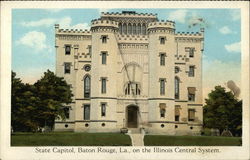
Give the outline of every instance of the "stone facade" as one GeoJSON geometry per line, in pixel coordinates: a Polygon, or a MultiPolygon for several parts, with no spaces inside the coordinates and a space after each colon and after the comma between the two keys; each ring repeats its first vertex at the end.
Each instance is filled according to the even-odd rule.
{"type": "Polygon", "coordinates": [[[56,67],[56,72],[57,76],[64,77],[69,84],[71,84],[74,96],[73,101],[65,111],[68,115],[67,120],[57,120],[55,124],[55,130],[71,130],[77,132],[119,132],[121,128],[125,127],[130,128],[144,128],[146,133],[153,134],[182,135],[189,135],[199,134],[202,127],[203,112],[202,107],[202,56],[204,37],[203,28],[200,32],[192,33],[175,33],[175,23],[171,21],[159,21],[156,14],[141,14],[134,12],[123,12],[121,13],[102,13],[100,19],[91,20],[91,31],[60,29],[58,24],[55,25],[56,67]]]}

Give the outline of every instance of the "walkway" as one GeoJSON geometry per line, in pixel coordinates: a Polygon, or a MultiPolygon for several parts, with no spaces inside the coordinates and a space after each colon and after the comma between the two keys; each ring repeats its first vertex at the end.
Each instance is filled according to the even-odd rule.
{"type": "Polygon", "coordinates": [[[129,129],[130,131],[131,132],[127,134],[130,136],[132,142],[132,146],[144,146],[144,133],[140,133],[138,130],[134,129],[129,129]]]}

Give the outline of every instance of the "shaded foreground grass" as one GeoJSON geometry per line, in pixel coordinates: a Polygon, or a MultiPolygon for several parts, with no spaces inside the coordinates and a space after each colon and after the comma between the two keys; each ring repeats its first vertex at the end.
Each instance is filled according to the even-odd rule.
{"type": "Polygon", "coordinates": [[[52,132],[50,133],[15,133],[11,135],[11,146],[130,146],[131,144],[130,136],[122,134],[118,133],[85,133],[63,132],[52,132]]]}
{"type": "Polygon", "coordinates": [[[239,137],[229,137],[201,136],[173,136],[155,135],[146,135],[144,138],[144,145],[147,146],[241,146],[241,138],[239,137]]]}

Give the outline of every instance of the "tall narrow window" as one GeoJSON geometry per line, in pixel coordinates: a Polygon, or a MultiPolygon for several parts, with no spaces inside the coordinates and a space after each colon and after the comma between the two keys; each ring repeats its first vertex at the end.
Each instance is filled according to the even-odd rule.
{"type": "Polygon", "coordinates": [[[90,105],[89,104],[85,104],[84,107],[84,112],[83,119],[86,120],[90,120],[90,105]]]}
{"type": "Polygon", "coordinates": [[[68,119],[69,119],[69,112],[70,108],[69,110],[70,107],[65,107],[64,109],[63,107],[65,118],[68,119]]]}
{"type": "Polygon", "coordinates": [[[195,119],[195,109],[188,109],[188,121],[194,121],[195,119]]]}
{"type": "Polygon", "coordinates": [[[66,55],[70,55],[71,51],[71,46],[69,45],[65,45],[65,53],[66,55]]]}
{"type": "Polygon", "coordinates": [[[189,48],[189,56],[190,58],[194,57],[194,54],[195,48],[189,48]]]}
{"type": "Polygon", "coordinates": [[[143,24],[142,27],[142,34],[145,35],[146,35],[146,24],[143,24]]]}
{"type": "Polygon", "coordinates": [[[85,98],[89,98],[90,96],[90,83],[91,85],[90,77],[87,75],[84,79],[84,96],[85,98]]]}
{"type": "Polygon", "coordinates": [[[105,78],[101,78],[101,93],[106,93],[106,80],[108,79],[105,78]]]}
{"type": "Polygon", "coordinates": [[[189,66],[189,75],[188,73],[189,77],[194,77],[195,75],[195,66],[189,66]]]}
{"type": "Polygon", "coordinates": [[[132,34],[132,26],[129,22],[128,27],[128,34],[132,34]]]}
{"type": "Polygon", "coordinates": [[[161,103],[159,104],[160,110],[160,117],[163,118],[165,117],[166,109],[166,104],[165,103],[161,103]]]}
{"type": "Polygon", "coordinates": [[[64,63],[64,73],[66,74],[70,74],[71,63],[64,63]]]}
{"type": "Polygon", "coordinates": [[[102,43],[107,43],[107,36],[106,35],[102,35],[101,37],[102,41],[102,43]]]}
{"type": "Polygon", "coordinates": [[[124,23],[123,26],[123,34],[127,34],[127,24],[124,23]]]}
{"type": "Polygon", "coordinates": [[[101,53],[102,59],[102,64],[106,64],[107,62],[107,52],[103,52],[101,53]]]}
{"type": "Polygon", "coordinates": [[[175,107],[175,121],[179,121],[180,117],[180,107],[181,106],[177,105],[175,107]]]}
{"type": "Polygon", "coordinates": [[[122,34],[122,25],[123,24],[119,23],[119,33],[122,34]]]}
{"type": "Polygon", "coordinates": [[[165,39],[167,38],[163,37],[160,37],[160,44],[165,44],[165,39]]]}
{"type": "Polygon", "coordinates": [[[106,116],[106,103],[101,103],[101,116],[104,117],[106,116]]]}
{"type": "Polygon", "coordinates": [[[92,50],[92,46],[90,45],[88,45],[88,52],[91,56],[92,50]]]}
{"type": "Polygon", "coordinates": [[[141,34],[141,24],[138,24],[137,27],[137,34],[141,34]]]}
{"type": "Polygon", "coordinates": [[[133,35],[136,35],[137,30],[136,29],[136,24],[133,24],[132,31],[133,29],[133,35]]]}
{"type": "Polygon", "coordinates": [[[175,77],[175,99],[179,99],[179,85],[180,81],[178,77],[175,77]]]}
{"type": "Polygon", "coordinates": [[[188,87],[188,100],[191,101],[195,101],[195,94],[196,88],[194,87],[188,87]]]}
{"type": "Polygon", "coordinates": [[[160,53],[160,64],[161,66],[165,66],[165,58],[166,54],[164,53],[160,53]]]}
{"type": "Polygon", "coordinates": [[[160,95],[165,95],[165,79],[160,79],[160,95]]]}

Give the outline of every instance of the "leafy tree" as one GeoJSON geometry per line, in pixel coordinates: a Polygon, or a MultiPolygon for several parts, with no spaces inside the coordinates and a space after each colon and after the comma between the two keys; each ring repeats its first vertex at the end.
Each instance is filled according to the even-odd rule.
{"type": "Polygon", "coordinates": [[[12,71],[12,81],[11,104],[11,124],[14,131],[26,131],[30,132],[31,131],[36,132],[39,127],[50,126],[52,130],[54,124],[54,120],[59,117],[65,120],[65,115],[64,108],[66,104],[71,103],[72,99],[72,94],[69,86],[63,78],[57,76],[52,72],[48,70],[48,71],[44,73],[44,76],[33,85],[27,84],[22,83],[21,79],[16,77],[16,73],[12,71]]]}
{"type": "Polygon", "coordinates": [[[43,77],[34,84],[34,85],[36,89],[37,97],[39,97],[38,107],[38,111],[37,116],[40,118],[39,123],[40,121],[40,126],[44,127],[45,125],[48,126],[53,127],[55,119],[60,118],[65,119],[65,114],[64,109],[66,105],[72,102],[72,93],[70,89],[70,87],[67,83],[62,77],[58,77],[52,72],[48,70],[45,72],[43,77]]]}
{"type": "Polygon", "coordinates": [[[208,95],[208,99],[205,99],[205,101],[206,105],[205,105],[203,110],[204,114],[204,127],[211,128],[216,128],[220,130],[220,134],[223,130],[227,129],[230,130],[233,134],[237,134],[235,133],[240,132],[241,128],[240,128],[242,121],[242,102],[237,100],[233,94],[232,92],[226,92],[225,88],[220,86],[216,86],[214,90],[210,93],[208,95]]]}
{"type": "Polygon", "coordinates": [[[32,85],[22,83],[21,79],[20,78],[16,78],[16,73],[12,71],[12,78],[11,107],[11,124],[13,128],[14,131],[34,131],[38,128],[39,124],[36,120],[36,116],[35,114],[37,109],[37,105],[36,104],[38,100],[38,96],[37,98],[34,93],[35,89],[32,85]]]}

